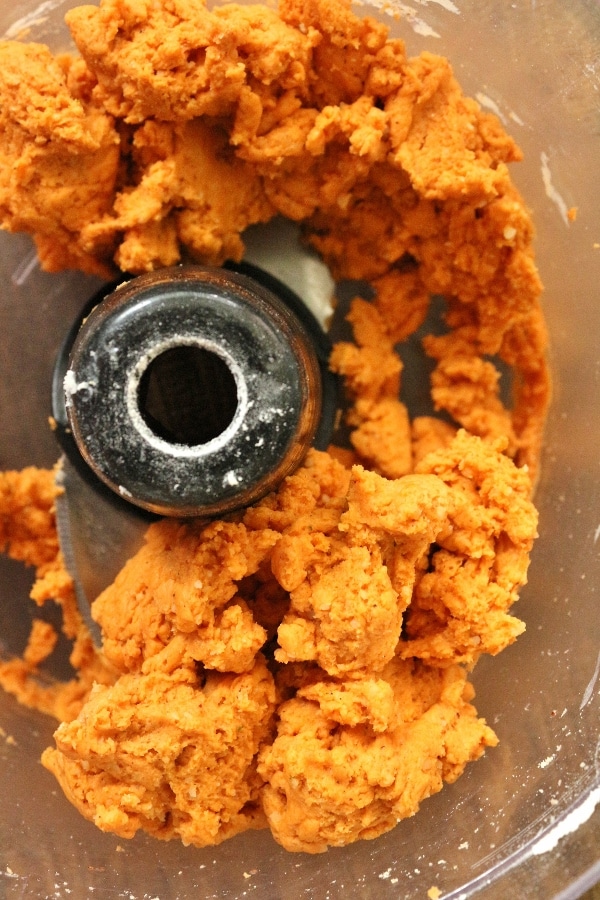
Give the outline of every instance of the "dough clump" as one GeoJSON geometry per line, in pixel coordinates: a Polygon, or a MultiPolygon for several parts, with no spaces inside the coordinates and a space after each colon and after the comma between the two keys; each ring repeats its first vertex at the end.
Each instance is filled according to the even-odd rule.
{"type": "MultiPolygon", "coordinates": [[[[169,0],[165,2],[102,0],[99,6],[76,7],[66,15],[79,55],[55,57],[42,45],[0,41],[0,222],[5,229],[32,233],[43,267],[52,272],[71,267],[111,277],[118,269],[135,274],[187,260],[214,266],[243,257],[243,230],[281,215],[301,224],[305,240],[320,253],[336,278],[369,281],[384,348],[405,340],[425,322],[432,294],[445,296],[447,334],[427,334],[423,347],[434,363],[431,392],[433,406],[479,437],[508,435],[510,455],[535,469],[549,389],[545,360],[546,333],[539,305],[541,286],[533,258],[531,218],[511,180],[507,166],[522,154],[497,119],[463,95],[447,60],[427,52],[410,59],[401,40],[391,38],[383,22],[354,16],[346,0],[281,0],[277,11],[260,5],[223,4],[209,10],[201,0],[169,0]],[[512,409],[502,399],[500,371],[494,357],[514,369],[512,409]]],[[[406,472],[406,460],[394,458],[394,434],[406,431],[406,411],[398,406],[399,371],[362,385],[355,382],[356,350],[336,353],[332,363],[357,393],[353,441],[362,459],[388,477],[406,472]],[[387,435],[382,445],[372,434],[387,435]]],[[[351,314],[357,342],[367,356],[375,329],[361,309],[351,314]]]]}
{"type": "MultiPolygon", "coordinates": [[[[65,718],[43,760],[78,809],[101,828],[129,838],[140,828],[162,839],[176,837],[199,846],[216,843],[245,829],[268,826],[284,848],[314,853],[389,830],[497,741],[495,734],[477,714],[467,673],[482,653],[497,654],[524,629],[508,611],[524,581],[537,524],[528,475],[493,445],[460,431],[448,447],[427,454],[412,473],[391,481],[356,464],[349,470],[328,453],[311,451],[304,465],[258,505],[211,525],[165,520],[150,526],[145,544],[92,606],[104,636],[102,653],[94,649],[80,621],[77,632],[87,654],[78,677],[42,699],[33,687],[43,653],[0,665],[0,680],[25,701],[65,718]]],[[[47,474],[6,474],[27,500],[30,518],[46,516],[45,539],[53,541],[52,486],[47,474]]],[[[13,510],[8,551],[21,552],[11,532],[20,525],[13,510]]],[[[77,620],[67,576],[65,572],[68,615],[77,620]]],[[[61,571],[60,555],[54,542],[49,564],[61,571]]]]}
{"type": "Polygon", "coordinates": [[[302,466],[262,502],[218,521],[162,521],[150,526],[145,544],[92,606],[103,633],[103,650],[95,648],[79,611],[56,537],[54,472],[38,470],[0,473],[0,548],[36,568],[35,603],[59,602],[76,675],[65,684],[45,681],[42,668],[59,639],[52,625],[37,617],[22,657],[0,662],[0,683],[22,701],[59,718],[56,742],[42,757],[76,807],[100,828],[128,838],[140,830],[198,846],[213,845],[246,829],[267,827],[286,849],[314,853],[387,832],[498,740],[476,712],[468,674],[482,654],[497,655],[525,628],[509,611],[525,581],[538,521],[532,498],[549,394],[545,333],[530,216],[507,171],[522,154],[497,120],[462,94],[447,60],[426,52],[413,59],[380,21],[354,16],[346,0],[281,0],[279,7],[223,5],[208,9],[198,0],[101,0],[100,5],[75,8],[66,16],[79,54],[54,56],[40,44],[0,43],[0,221],[5,229],[30,232],[47,271],[75,268],[109,277],[120,269],[132,275],[188,260],[213,265],[243,257],[245,228],[281,215],[301,224],[303,239],[320,253],[336,278],[368,282],[371,300],[357,295],[347,311],[353,339],[336,343],[329,363],[345,383],[350,447],[310,452],[302,466]],[[413,416],[402,398],[405,376],[401,347],[418,338],[431,363],[430,414],[413,416]],[[443,327],[428,327],[432,294],[444,297],[443,327]]]}

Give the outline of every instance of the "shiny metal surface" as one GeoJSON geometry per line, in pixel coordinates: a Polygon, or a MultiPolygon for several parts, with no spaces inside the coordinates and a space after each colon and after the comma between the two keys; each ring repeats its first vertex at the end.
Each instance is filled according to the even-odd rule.
{"type": "MultiPolygon", "coordinates": [[[[555,396],[549,419],[538,499],[541,534],[517,613],[527,621],[527,633],[498,659],[484,659],[476,669],[477,706],[499,733],[501,743],[457,782],[426,802],[418,815],[384,837],[312,858],[284,853],[265,833],[247,834],[217,848],[203,851],[141,838],[128,842],[100,833],[72,809],[37,760],[50,739],[54,724],[0,694],[0,891],[7,897],[60,898],[98,895],[132,900],[261,897],[268,898],[423,898],[433,885],[450,898],[576,898],[600,878],[600,615],[600,415],[598,407],[600,380],[600,185],[596,174],[600,150],[600,7],[595,0],[439,0],[427,3],[408,0],[388,6],[405,13],[403,20],[388,19],[394,32],[405,37],[411,53],[426,48],[449,56],[465,90],[499,113],[527,155],[513,174],[535,215],[539,267],[546,286],[545,302],[551,333],[555,396]],[[569,225],[565,211],[577,206],[577,220],[569,225]]],[[[98,283],[75,274],[57,276],[40,273],[26,237],[0,235],[0,255],[3,290],[0,299],[0,468],[54,463],[57,451],[46,421],[52,363],[65,327],[98,283]]],[[[1,561],[0,636],[2,652],[20,651],[27,630],[26,579],[18,565],[1,561]]],[[[0,9],[0,33],[28,14],[32,37],[59,45],[65,38],[59,22],[69,2],[19,3],[0,9]]]]}

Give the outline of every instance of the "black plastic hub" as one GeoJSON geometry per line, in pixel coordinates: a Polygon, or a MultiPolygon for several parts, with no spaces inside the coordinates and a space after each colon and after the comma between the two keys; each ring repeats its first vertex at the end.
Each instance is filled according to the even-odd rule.
{"type": "Polygon", "coordinates": [[[134,278],[98,295],[72,330],[56,363],[53,388],[53,413],[60,442],[80,472],[82,458],[92,472],[120,498],[154,514],[184,516],[215,516],[251,504],[274,488],[300,464],[311,444],[325,449],[333,431],[338,404],[338,380],[328,371],[329,340],[300,299],[280,282],[255,267],[244,265],[238,271],[190,266],[174,267],[134,278]]]}

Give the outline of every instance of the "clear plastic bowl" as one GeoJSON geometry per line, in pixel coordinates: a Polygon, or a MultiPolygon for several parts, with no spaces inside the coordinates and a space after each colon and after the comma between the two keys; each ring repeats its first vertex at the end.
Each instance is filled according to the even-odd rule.
{"type": "MultiPolygon", "coordinates": [[[[102,833],[78,816],[38,760],[51,739],[54,721],[23,708],[0,692],[0,893],[7,897],[80,898],[97,895],[119,898],[260,898],[423,897],[435,885],[445,898],[576,897],[600,878],[600,612],[600,313],[598,305],[600,278],[600,7],[596,0],[423,0],[389,1],[381,13],[414,54],[425,48],[449,57],[466,92],[500,115],[525,152],[525,162],[513,167],[514,178],[535,215],[539,267],[546,287],[545,305],[551,333],[554,399],[549,418],[537,501],[541,511],[540,536],[517,613],[527,622],[527,633],[499,658],[482,660],[474,672],[478,708],[496,730],[502,742],[455,783],[424,803],[418,815],[381,838],[315,857],[285,853],[266,833],[248,833],[214,849],[199,850],[139,837],[130,842],[102,833]],[[577,206],[577,222],[569,224],[565,211],[577,206]]],[[[0,469],[53,463],[58,452],[47,424],[50,368],[65,329],[98,283],[79,274],[49,275],[40,271],[28,237],[0,235],[2,291],[0,298],[0,469]],[[48,390],[39,390],[39,372],[47,373],[48,390]]],[[[75,2],[19,0],[0,9],[0,34],[44,41],[57,50],[67,46],[63,14],[75,2]]],[[[3,654],[22,650],[31,612],[25,600],[31,577],[17,564],[1,559],[0,639],[3,654]]]]}

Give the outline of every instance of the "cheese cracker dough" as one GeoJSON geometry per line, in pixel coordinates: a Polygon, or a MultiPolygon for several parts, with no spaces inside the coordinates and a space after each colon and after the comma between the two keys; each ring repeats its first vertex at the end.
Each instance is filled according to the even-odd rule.
{"type": "Polygon", "coordinates": [[[92,606],[103,633],[103,650],[96,650],[80,617],[55,534],[53,473],[30,469],[0,474],[0,543],[7,553],[36,567],[35,602],[61,604],[76,674],[67,684],[46,683],[42,670],[57,641],[53,627],[37,618],[22,658],[0,662],[0,683],[23,702],[55,715],[62,723],[43,759],[75,806],[102,829],[130,838],[139,830],[203,847],[248,829],[266,827],[287,850],[316,853],[390,830],[498,740],[476,712],[468,673],[482,653],[497,655],[525,628],[510,610],[525,579],[538,521],[532,498],[549,392],[539,277],[533,260],[531,218],[507,171],[522,154],[497,120],[463,95],[446,60],[426,52],[412,60],[380,21],[354,16],[345,0],[282,0],[277,11],[260,5],[207,7],[199,0],[102,0],[66,16],[79,54],[54,57],[43,45],[0,42],[0,221],[5,229],[30,232],[47,271],[76,268],[108,277],[119,269],[133,274],[188,260],[214,265],[243,257],[243,230],[281,214],[295,221],[338,279],[367,281],[373,299],[355,298],[347,314],[353,338],[335,345],[330,363],[346,384],[351,447],[309,452],[303,465],[257,505],[212,523],[164,521],[151,525],[142,548],[92,606]],[[434,415],[413,418],[401,398],[405,374],[398,346],[424,326],[423,350],[433,362],[430,391],[434,415]],[[425,327],[433,293],[445,297],[444,328],[425,327]],[[502,390],[502,370],[512,373],[512,398],[502,390]]]}
{"type": "MultiPolygon", "coordinates": [[[[145,545],[93,605],[93,614],[103,628],[103,681],[82,698],[80,712],[56,731],[56,748],[46,750],[42,759],[79,810],[103,829],[130,838],[139,830],[201,846],[216,843],[242,830],[268,825],[284,848],[312,852],[380,834],[395,825],[498,740],[476,713],[466,672],[483,652],[495,654],[513,641],[524,626],[507,611],[524,581],[537,523],[528,477],[495,447],[461,431],[447,449],[428,454],[413,473],[390,481],[357,465],[348,470],[329,454],[311,450],[304,466],[255,507],[207,526],[165,520],[150,527],[145,545]]],[[[62,718],[73,693],[72,683],[56,696],[55,714],[62,718]]],[[[1,683],[14,690],[14,670],[9,662],[0,666],[1,683]]],[[[55,537],[49,519],[46,539],[55,537]]],[[[29,702],[40,703],[34,689],[29,702]]]]}
{"type": "MultiPolygon", "coordinates": [[[[319,251],[336,277],[370,281],[390,345],[407,338],[425,319],[432,293],[446,296],[448,334],[427,337],[424,348],[435,362],[432,383],[433,405],[472,433],[485,436],[509,435],[509,452],[522,464],[536,467],[548,394],[544,325],[539,306],[541,286],[533,258],[531,218],[509,176],[508,164],[521,158],[520,150],[494,117],[462,94],[447,59],[427,53],[409,59],[401,40],[390,38],[384,23],[354,16],[345,0],[282,0],[277,11],[261,6],[220,5],[209,11],[200,0],[169,0],[163,3],[104,0],[99,5],[72,9],[66,17],[80,56],[52,58],[46,47],[0,41],[0,221],[5,228],[33,233],[43,267],[53,272],[70,266],[108,275],[117,268],[136,274],[187,259],[213,265],[242,258],[244,228],[281,214],[302,224],[306,240],[319,251]],[[496,355],[514,369],[512,404],[502,400],[496,355]]],[[[392,433],[404,414],[390,407],[386,394],[379,405],[362,404],[354,440],[362,459],[385,474],[398,471],[379,465],[368,423],[383,417],[392,433]]]]}

